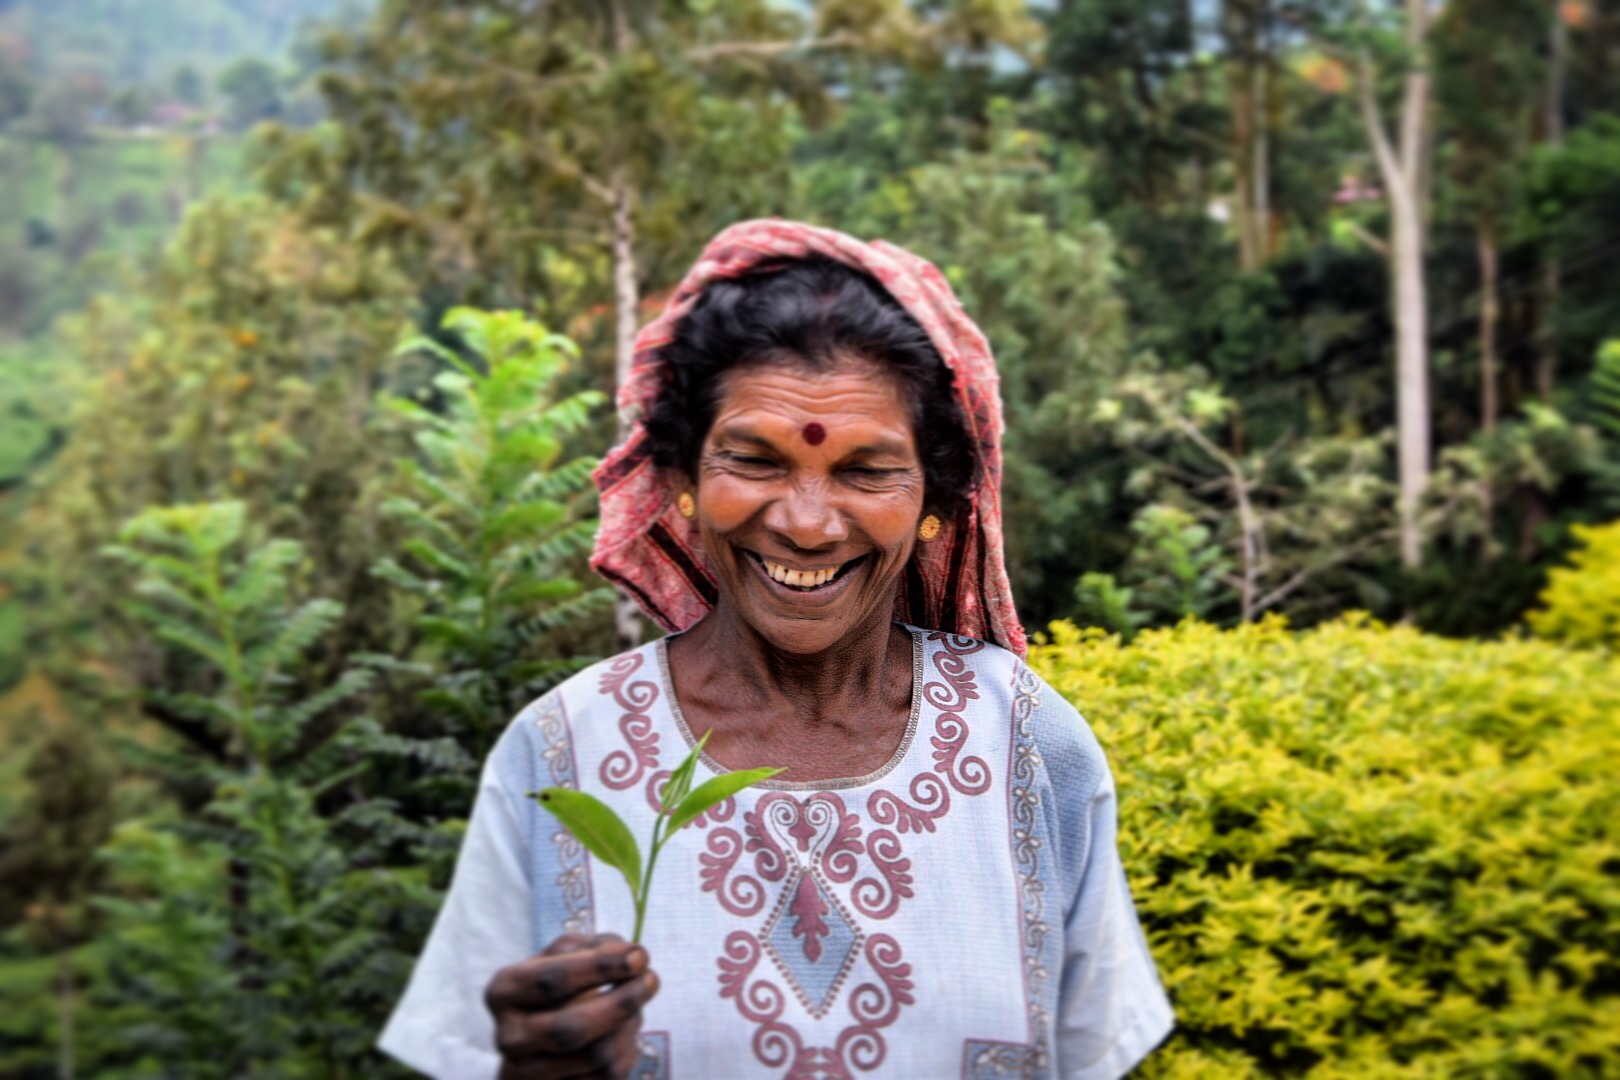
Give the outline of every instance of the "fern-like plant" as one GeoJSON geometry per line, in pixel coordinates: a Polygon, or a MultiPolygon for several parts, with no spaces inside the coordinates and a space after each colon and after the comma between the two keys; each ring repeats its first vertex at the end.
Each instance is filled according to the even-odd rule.
{"type": "Polygon", "coordinates": [[[1620,513],[1620,338],[1603,343],[1599,349],[1589,383],[1589,406],[1592,419],[1599,432],[1604,451],[1597,467],[1597,495],[1601,510],[1612,516],[1620,513]]]}
{"type": "Polygon", "coordinates": [[[224,737],[225,759],[157,747],[131,747],[137,766],[211,793],[203,812],[183,827],[194,857],[215,865],[196,885],[144,898],[105,902],[120,929],[121,951],[113,958],[128,1046],[160,1064],[166,1076],[291,1075],[331,1077],[374,1074],[380,1063],[369,1043],[409,970],[412,931],[426,923],[438,899],[421,875],[377,866],[386,848],[413,833],[386,802],[367,798],[362,783],[373,756],[401,748],[361,715],[355,704],[376,674],[366,667],[349,667],[312,695],[293,698],[288,688],[310,685],[308,655],[337,622],[342,607],[329,599],[296,599],[296,577],[305,557],[299,545],[281,539],[250,545],[241,502],[149,509],[129,523],[107,553],[136,570],[135,615],[208,692],[145,689],[171,710],[224,737]]]}
{"type": "Polygon", "coordinates": [[[437,676],[425,699],[474,758],[481,759],[504,724],[529,700],[593,659],[556,648],[550,635],[611,605],[610,589],[585,589],[572,571],[593,541],[598,521],[586,513],[592,457],[567,455],[567,440],[581,431],[605,396],[589,391],[556,398],[555,384],[578,349],[520,312],[452,308],[442,326],[459,337],[472,361],[426,335],[407,338],[398,350],[428,352],[449,366],[433,380],[443,408],[397,398],[388,404],[414,428],[421,459],[402,463],[404,493],[384,505],[408,531],[401,557],[379,560],[376,573],[416,598],[422,609],[416,625],[434,650],[437,676]]]}

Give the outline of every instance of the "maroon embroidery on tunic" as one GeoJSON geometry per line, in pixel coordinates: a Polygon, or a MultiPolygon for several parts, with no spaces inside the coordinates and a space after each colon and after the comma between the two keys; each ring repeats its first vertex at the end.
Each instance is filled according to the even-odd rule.
{"type": "Polygon", "coordinates": [[[910,787],[913,803],[909,803],[890,791],[880,790],[873,793],[868,802],[868,811],[878,824],[895,826],[900,832],[934,832],[936,822],[948,813],[950,806],[949,791],[937,777],[926,773],[920,773],[913,778],[910,787]]]}
{"type": "Polygon", "coordinates": [[[603,757],[599,772],[602,783],[612,790],[625,790],[639,782],[646,771],[657,768],[659,759],[659,739],[648,711],[658,698],[659,690],[656,682],[630,679],[644,663],[646,653],[640,649],[612,661],[601,678],[599,692],[613,697],[616,704],[624,711],[619,720],[619,727],[630,750],[617,750],[603,757]]]}
{"type": "Polygon", "coordinates": [[[880,1066],[886,1055],[886,1043],[879,1031],[897,1020],[903,1006],[915,1004],[914,985],[911,979],[911,965],[902,961],[902,950],[897,941],[887,935],[876,935],[867,942],[866,956],[878,975],[880,982],[862,984],[853,991],[850,998],[850,1010],[857,1023],[841,1032],[837,1045],[837,1055],[864,1072],[880,1066]]]}
{"type": "Polygon", "coordinates": [[[941,679],[922,686],[923,702],[935,709],[932,771],[913,775],[904,795],[880,787],[865,800],[871,832],[837,792],[823,791],[801,798],[781,790],[767,793],[742,817],[741,829],[713,826],[699,859],[702,890],[713,893],[725,912],[744,919],[761,913],[770,897],[772,908],[757,931],[737,930],[728,935],[718,961],[721,992],[755,1028],[752,1045],[756,1060],[791,1080],[844,1080],[879,1067],[888,1055],[884,1033],[916,999],[911,965],[904,960],[902,945],[890,934],[868,934],[856,920],[890,920],[917,891],[904,837],[934,833],[951,808],[953,790],[961,797],[975,797],[991,788],[992,774],[984,759],[964,754],[970,732],[961,712],[980,695],[968,658],[984,646],[971,639],[935,634],[933,664],[941,679]],[[797,1028],[783,1019],[790,990],[818,1020],[832,1008],[843,982],[861,957],[874,975],[847,995],[851,1021],[829,1046],[806,1046],[797,1028]],[[834,885],[848,887],[844,897],[832,891],[834,885]],[[773,962],[757,972],[763,954],[773,962]]]}
{"type": "Polygon", "coordinates": [[[924,686],[923,695],[928,704],[940,711],[935,720],[935,736],[930,740],[934,748],[935,770],[944,776],[958,793],[971,796],[983,793],[991,784],[991,772],[983,759],[971,756],[958,760],[969,734],[967,725],[960,714],[969,703],[979,697],[973,672],[964,658],[984,648],[983,642],[935,632],[929,639],[940,643],[941,648],[931,659],[945,683],[931,682],[924,686]]]}
{"type": "Polygon", "coordinates": [[[873,863],[881,876],[864,878],[856,884],[851,893],[851,901],[858,911],[874,919],[887,919],[897,911],[901,901],[914,895],[912,888],[913,879],[910,873],[911,861],[902,855],[902,843],[895,834],[886,830],[874,831],[867,847],[873,863]]]}
{"type": "Polygon", "coordinates": [[[830,912],[830,908],[821,895],[811,875],[803,875],[800,880],[788,909],[794,920],[791,933],[796,937],[803,937],[803,954],[812,962],[818,961],[822,954],[821,940],[830,932],[824,917],[830,912]]]}
{"type": "Polygon", "coordinates": [[[701,887],[703,891],[714,892],[725,911],[734,916],[745,917],[755,915],[763,908],[767,895],[765,889],[756,878],[743,873],[732,879],[729,875],[744,852],[744,844],[740,835],[732,828],[717,828],[708,833],[707,851],[699,855],[701,887]]]}
{"type": "Polygon", "coordinates": [[[757,1025],[752,1044],[756,1058],[767,1067],[779,1067],[793,1061],[801,1051],[802,1043],[796,1031],[779,1020],[786,1008],[786,996],[777,986],[763,979],[751,983],[747,982],[763,952],[756,938],[746,931],[733,931],[726,939],[724,953],[719,959],[722,998],[734,998],[740,1015],[757,1025]]]}

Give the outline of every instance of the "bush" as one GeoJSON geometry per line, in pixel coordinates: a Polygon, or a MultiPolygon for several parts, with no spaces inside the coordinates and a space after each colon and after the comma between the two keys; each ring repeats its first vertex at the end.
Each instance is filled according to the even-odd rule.
{"type": "Polygon", "coordinates": [[[1052,642],[1032,649],[1032,663],[1091,718],[1113,761],[1123,806],[1122,851],[1153,951],[1177,1009],[1178,1032],[1141,1070],[1144,1076],[1595,1076],[1620,1070],[1620,768],[1620,671],[1607,655],[1528,640],[1494,643],[1448,640],[1351,617],[1296,635],[1279,618],[1225,632],[1198,622],[1143,633],[1128,647],[1101,633],[1055,623],[1052,642]]]}
{"type": "Polygon", "coordinates": [[[1539,636],[1577,646],[1614,648],[1620,645],[1620,520],[1596,527],[1575,525],[1572,532],[1583,546],[1573,555],[1573,566],[1550,570],[1548,585],[1539,598],[1540,607],[1527,616],[1532,630],[1539,636]]]}

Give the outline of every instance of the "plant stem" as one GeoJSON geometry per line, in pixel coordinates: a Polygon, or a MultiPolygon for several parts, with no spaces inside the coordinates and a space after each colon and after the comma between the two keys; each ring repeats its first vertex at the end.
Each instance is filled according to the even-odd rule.
{"type": "Polygon", "coordinates": [[[632,939],[632,943],[639,942],[642,932],[653,873],[662,846],[661,833],[668,816],[661,812],[656,818],[649,849],[650,853],[647,866],[643,876],[639,893],[635,900],[636,918],[632,939]]]}

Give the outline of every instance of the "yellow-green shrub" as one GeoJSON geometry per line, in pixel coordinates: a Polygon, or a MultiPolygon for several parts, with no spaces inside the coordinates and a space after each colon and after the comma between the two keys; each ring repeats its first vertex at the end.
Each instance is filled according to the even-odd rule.
{"type": "Polygon", "coordinates": [[[1572,557],[1572,566],[1550,570],[1548,584],[1539,598],[1539,609],[1531,612],[1528,618],[1532,630],[1539,636],[1579,646],[1620,648],[1620,520],[1600,526],[1575,526],[1573,532],[1581,544],[1572,557]]]}
{"type": "Polygon", "coordinates": [[[1295,634],[1279,619],[1226,631],[1194,622],[1141,635],[1131,644],[1057,623],[1052,643],[1032,649],[1033,665],[1088,716],[1110,755],[1121,792],[1122,851],[1156,960],[1177,1008],[1178,1032],[1142,1069],[1142,1076],[1309,1075],[1323,1077],[1568,1077],[1620,1074],[1620,665],[1610,655],[1528,640],[1493,643],[1440,639],[1356,617],[1295,634]]]}

